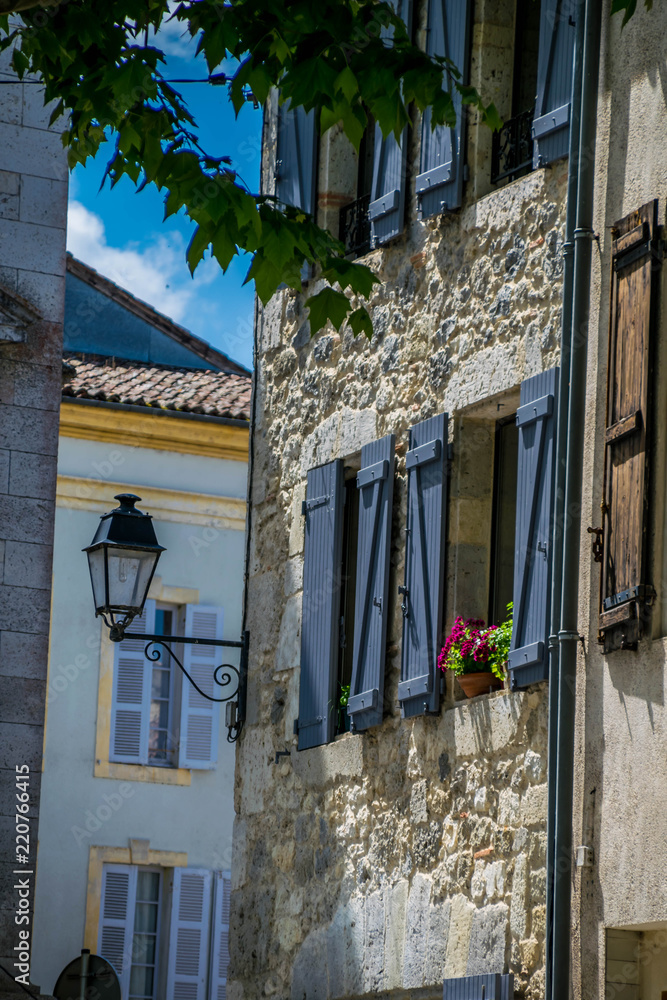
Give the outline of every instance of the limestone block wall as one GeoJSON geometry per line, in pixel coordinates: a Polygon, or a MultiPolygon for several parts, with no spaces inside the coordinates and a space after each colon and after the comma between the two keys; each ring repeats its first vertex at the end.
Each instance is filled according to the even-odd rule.
{"type": "MultiPolygon", "coordinates": [[[[16,869],[16,766],[29,767],[30,827],[29,902],[32,906],[37,839],[46,682],[59,407],[61,394],[67,192],[67,166],[58,131],[47,127],[51,108],[44,110],[42,89],[33,83],[14,83],[6,53],[0,60],[0,80],[13,82],[0,88],[0,505],[0,786],[0,964],[16,975],[14,946],[18,944],[16,869]]],[[[3,992],[12,984],[0,971],[3,992]]]]}
{"type": "Polygon", "coordinates": [[[404,236],[366,258],[383,280],[370,301],[375,333],[371,342],[329,329],[312,338],[301,296],[280,292],[259,315],[248,627],[251,635],[248,721],[237,748],[235,857],[233,863],[230,998],[247,1000],[263,995],[295,1000],[365,996],[439,997],[444,977],[492,971],[514,971],[517,996],[536,1000],[543,995],[546,798],[546,685],[516,695],[505,692],[467,702],[449,679],[440,716],[401,721],[397,699],[402,619],[397,595],[389,626],[383,724],[364,734],[343,734],[330,745],[298,753],[292,727],[298,708],[304,524],[300,511],[309,467],[353,455],[366,443],[387,433],[396,433],[397,453],[391,559],[390,596],[403,581],[407,430],[415,422],[448,410],[452,445],[445,619],[485,612],[488,598],[489,513],[493,455],[490,430],[502,407],[511,414],[521,380],[558,363],[566,162],[531,174],[464,207],[460,214],[410,223],[404,236]]]}

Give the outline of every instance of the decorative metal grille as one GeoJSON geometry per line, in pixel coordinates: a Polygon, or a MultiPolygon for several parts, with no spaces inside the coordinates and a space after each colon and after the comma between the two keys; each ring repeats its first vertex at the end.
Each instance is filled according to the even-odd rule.
{"type": "Polygon", "coordinates": [[[370,221],[368,211],[370,203],[370,194],[360,198],[341,209],[339,217],[339,238],[344,244],[347,255],[361,256],[369,251],[371,247],[370,241],[371,237],[370,221]]]}
{"type": "Polygon", "coordinates": [[[506,178],[514,179],[523,173],[529,172],[532,168],[533,151],[532,124],[534,113],[532,108],[508,120],[499,131],[493,133],[492,142],[491,180],[492,184],[506,178]]]}

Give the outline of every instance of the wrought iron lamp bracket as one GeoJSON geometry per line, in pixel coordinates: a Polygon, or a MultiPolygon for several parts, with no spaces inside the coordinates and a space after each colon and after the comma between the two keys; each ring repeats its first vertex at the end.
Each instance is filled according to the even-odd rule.
{"type": "Polygon", "coordinates": [[[240,734],[245,718],[245,709],[249,639],[249,634],[246,630],[241,640],[222,640],[171,635],[124,632],[117,638],[111,635],[112,641],[121,641],[127,639],[146,641],[144,653],[147,659],[154,662],[160,659],[159,647],[163,647],[198,693],[208,701],[219,704],[231,701],[236,698],[237,708],[234,722],[228,726],[228,742],[235,742],[240,734]],[[237,683],[229,693],[221,697],[213,697],[202,690],[184,666],[172,648],[173,644],[186,644],[240,649],[241,653],[239,668],[227,663],[220,664],[213,670],[213,683],[222,688],[234,683],[235,678],[237,683]]]}

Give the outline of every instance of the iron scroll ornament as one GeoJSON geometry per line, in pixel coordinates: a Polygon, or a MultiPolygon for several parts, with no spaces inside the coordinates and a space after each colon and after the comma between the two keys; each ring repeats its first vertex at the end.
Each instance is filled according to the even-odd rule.
{"type": "Polygon", "coordinates": [[[187,679],[204,698],[215,703],[228,703],[228,717],[227,724],[228,731],[227,742],[234,743],[238,739],[245,720],[245,709],[247,685],[247,672],[249,641],[249,633],[245,631],[241,640],[228,640],[182,636],[124,632],[112,640],[118,642],[126,639],[145,640],[146,644],[144,654],[149,661],[156,662],[161,657],[157,646],[162,646],[176,663],[187,679]],[[194,680],[171,648],[171,644],[189,644],[233,648],[240,649],[240,668],[224,663],[216,667],[213,673],[213,682],[222,688],[233,683],[235,674],[237,683],[231,692],[218,699],[205,693],[194,680]]]}
{"type": "Polygon", "coordinates": [[[232,700],[237,693],[240,685],[240,671],[231,664],[221,664],[214,669],[213,676],[213,682],[222,688],[233,682],[232,673],[236,676],[236,684],[231,693],[219,698],[213,697],[201,689],[171,648],[168,642],[162,639],[152,639],[145,647],[144,654],[149,661],[157,662],[162,658],[159,647],[163,647],[200,695],[211,702],[222,703],[232,700]],[[230,671],[219,676],[222,670],[230,671]]]}

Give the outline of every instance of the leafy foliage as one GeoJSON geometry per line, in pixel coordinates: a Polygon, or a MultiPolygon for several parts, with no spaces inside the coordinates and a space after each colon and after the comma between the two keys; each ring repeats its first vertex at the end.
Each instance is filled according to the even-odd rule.
{"type": "Polygon", "coordinates": [[[105,175],[113,186],[125,175],[140,189],[151,183],[165,194],[165,217],[182,211],[196,224],[186,257],[192,273],[208,251],[225,271],[238,253],[253,255],[246,280],[253,280],[263,303],[283,284],[300,291],[303,265],[307,261],[332,285],[308,299],[312,333],[330,320],[338,329],[347,319],[354,333],[373,334],[368,311],[353,298],[368,297],[377,278],[366,266],[345,259],[343,245],[302,211],[279,203],[273,197],[249,191],[235,171],[230,156],[212,157],[199,144],[196,123],[183,98],[164,78],[165,55],[151,40],[164,21],[175,18],[196,40],[210,73],[220,79],[220,68],[232,59],[238,68],[229,82],[229,94],[238,115],[248,89],[263,103],[274,86],[292,107],[319,108],[323,132],[338,122],[357,149],[371,114],[385,133],[399,135],[409,120],[407,106],[432,107],[432,125],[452,124],[454,116],[450,82],[493,128],[500,124],[495,107],[484,105],[475,89],[460,85],[458,72],[445,58],[429,56],[412,43],[391,5],[383,0],[185,0],[173,9],[168,0],[112,0],[96,5],[86,0],[62,0],[58,5],[23,10],[21,27],[11,27],[7,16],[0,17],[0,50],[14,45],[13,60],[17,74],[35,73],[44,80],[47,101],[58,102],[52,120],[68,115],[63,138],[71,168],[106,149],[111,151],[105,175]]]}
{"type": "MultiPolygon", "coordinates": [[[[622,27],[624,27],[636,11],[637,5],[637,0],[612,0],[611,7],[611,14],[623,12],[623,16],[622,27]]],[[[650,11],[653,6],[653,0],[644,0],[645,8],[650,11]]]]}
{"type": "Polygon", "coordinates": [[[438,657],[438,666],[443,672],[449,668],[456,677],[475,672],[488,672],[503,680],[505,676],[505,666],[510,650],[513,620],[512,603],[507,606],[508,615],[505,621],[498,626],[486,626],[483,620],[468,619],[464,621],[461,617],[457,617],[438,657]]]}

